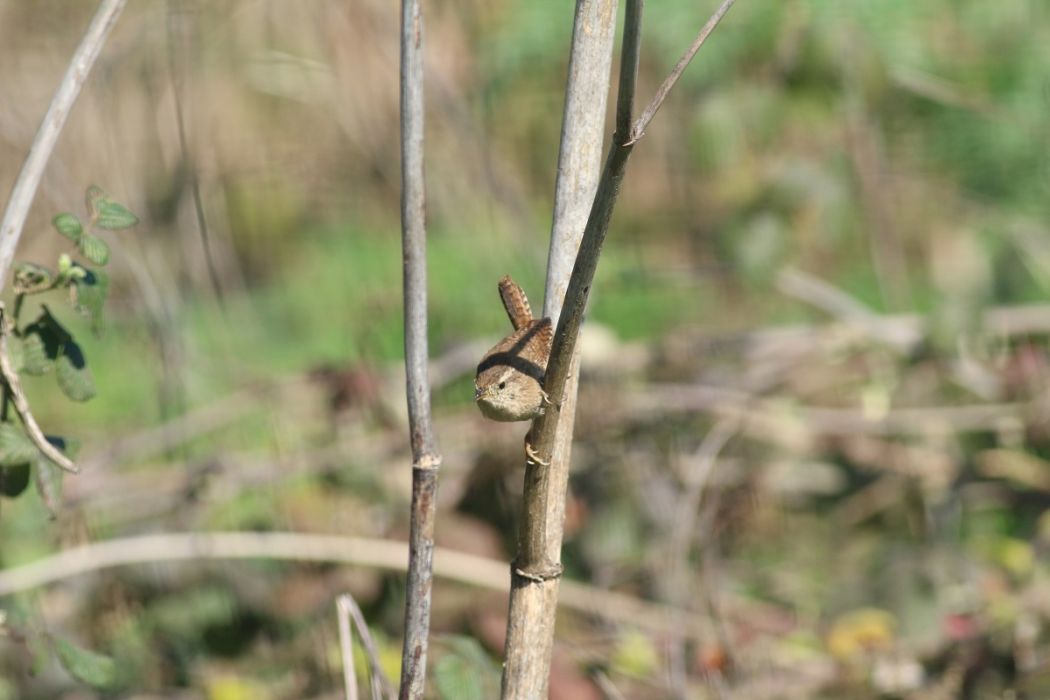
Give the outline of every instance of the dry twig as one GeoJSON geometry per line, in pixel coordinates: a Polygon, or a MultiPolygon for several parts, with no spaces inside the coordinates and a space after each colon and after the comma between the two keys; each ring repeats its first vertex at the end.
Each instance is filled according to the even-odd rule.
{"type": "MultiPolygon", "coordinates": [[[[78,546],[22,566],[0,571],[0,596],[9,595],[88,573],[125,565],[216,559],[265,559],[341,563],[393,571],[406,570],[407,550],[406,543],[377,539],[275,532],[215,532],[211,533],[170,533],[121,538],[78,546]]],[[[560,604],[584,614],[633,627],[659,635],[698,635],[707,623],[705,617],[689,611],[677,610],[621,593],[602,590],[579,582],[562,581],[560,604]]],[[[435,547],[434,574],[447,580],[497,591],[507,591],[506,562],[435,547]]]]}
{"type": "Polygon", "coordinates": [[[100,52],[108,35],[126,4],[126,0],[102,0],[53,97],[10,195],[0,226],[0,290],[4,287],[28,213],[48,161],[72,107],[100,52]]]}
{"type": "Polygon", "coordinates": [[[394,698],[393,688],[383,672],[379,663],[378,651],[369,631],[363,614],[353,597],[349,594],[342,594],[336,600],[343,668],[347,700],[357,700],[356,675],[354,670],[352,637],[349,624],[352,619],[361,641],[369,663],[370,677],[370,687],[373,700],[380,700],[384,697],[394,698]]]}
{"type": "Polygon", "coordinates": [[[404,282],[405,363],[410,440],[413,457],[412,495],[407,593],[399,696],[403,699],[423,698],[430,617],[437,481],[441,460],[431,421],[428,373],[427,294],[424,158],[423,21],[419,0],[402,0],[401,19],[401,148],[402,182],[401,207],[404,282]]]}

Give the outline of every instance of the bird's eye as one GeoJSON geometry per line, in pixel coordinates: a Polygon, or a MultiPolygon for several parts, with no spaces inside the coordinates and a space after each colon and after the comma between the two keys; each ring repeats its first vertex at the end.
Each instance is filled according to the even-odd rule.
{"type": "Polygon", "coordinates": [[[505,389],[506,385],[506,383],[505,381],[501,381],[498,386],[499,389],[505,389]]]}

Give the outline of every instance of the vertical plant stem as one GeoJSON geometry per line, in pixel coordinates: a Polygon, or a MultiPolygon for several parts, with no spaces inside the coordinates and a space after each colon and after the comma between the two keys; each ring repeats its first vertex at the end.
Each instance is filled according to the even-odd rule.
{"type": "MultiPolygon", "coordinates": [[[[577,0],[560,146],[543,315],[558,323],[568,282],[599,181],[617,4],[616,0],[577,0]]],[[[557,577],[538,580],[521,575],[520,563],[529,560],[519,545],[519,559],[513,571],[502,689],[502,698],[546,698],[558,591],[557,577]]],[[[550,543],[549,555],[541,558],[557,563],[559,559],[575,411],[576,387],[575,370],[565,389],[556,416],[558,440],[552,451],[549,468],[526,467],[526,489],[544,493],[542,521],[551,527],[539,546],[550,543]]],[[[578,366],[578,355],[572,355],[572,367],[578,366]]],[[[528,527],[522,522],[522,536],[528,527]]]]}
{"type": "MultiPolygon", "coordinates": [[[[522,514],[518,542],[518,556],[512,568],[511,596],[501,697],[525,700],[547,696],[558,588],[569,451],[572,437],[578,367],[577,341],[597,264],[632,149],[687,65],[735,0],[724,0],[629,130],[635,86],[642,5],[640,0],[629,0],[625,26],[624,50],[621,59],[617,117],[618,127],[588,213],[568,282],[564,287],[550,278],[555,250],[549,265],[545,314],[557,319],[557,327],[543,385],[552,406],[532,424],[529,436],[535,456],[526,459],[522,514]],[[564,288],[563,303],[556,305],[557,292],[564,288]]],[[[597,19],[605,17],[611,22],[615,7],[602,5],[609,15],[599,14],[581,31],[581,9],[589,3],[579,0],[571,63],[577,60],[578,44],[588,44],[601,33],[597,19]]],[[[567,97],[565,122],[570,122],[572,100],[567,97]]],[[[570,67],[569,93],[577,73],[570,67]]]]}
{"type": "Polygon", "coordinates": [[[399,697],[417,699],[423,697],[430,616],[437,480],[441,460],[431,422],[428,370],[426,244],[425,214],[423,52],[423,24],[419,0],[402,0],[401,29],[401,128],[403,281],[406,375],[410,438],[413,460],[412,496],[405,627],[399,697]]]}
{"type": "Polygon", "coordinates": [[[4,288],[28,213],[48,161],[73,105],[103,46],[108,35],[126,4],[126,0],[102,0],[76,51],[41,123],[25,161],[12,189],[0,226],[0,291],[4,288]]]}

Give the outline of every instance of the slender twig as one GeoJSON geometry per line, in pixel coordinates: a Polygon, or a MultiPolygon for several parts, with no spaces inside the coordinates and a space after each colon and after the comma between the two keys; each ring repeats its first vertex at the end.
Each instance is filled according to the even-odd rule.
{"type": "Polygon", "coordinates": [[[701,29],[694,41],[680,59],[671,72],[660,86],[633,126],[629,143],[633,143],[642,137],[649,124],[684,71],[700,48],[736,0],[723,0],[720,6],[701,29]]]}
{"type": "Polygon", "coordinates": [[[223,280],[214,258],[211,232],[202,196],[197,165],[191,153],[187,134],[186,121],[183,105],[183,87],[182,74],[178,63],[176,42],[183,32],[175,29],[175,15],[177,11],[174,0],[168,0],[166,29],[168,68],[171,85],[177,136],[183,165],[186,169],[188,183],[191,191],[200,239],[206,266],[220,312],[226,314],[223,280]]]}
{"type": "Polygon", "coordinates": [[[612,681],[607,674],[600,670],[596,670],[591,677],[598,686],[607,700],[625,700],[625,696],[619,690],[612,681]]]}
{"type": "Polygon", "coordinates": [[[407,590],[399,697],[405,700],[423,698],[430,616],[437,482],[441,459],[432,427],[428,373],[426,245],[424,159],[423,22],[419,0],[402,0],[401,19],[401,160],[402,180],[401,209],[404,283],[405,362],[410,439],[413,458],[412,496],[407,590]]]}
{"type": "MultiPolygon", "coordinates": [[[[181,561],[255,559],[341,563],[392,571],[405,571],[408,550],[404,542],[366,538],[274,532],[216,532],[212,533],[167,533],[121,538],[81,545],[21,566],[0,571],[0,596],[10,595],[85,574],[121,566],[181,561]]],[[[685,610],[672,611],[667,606],[572,581],[562,581],[559,604],[567,608],[611,622],[627,625],[659,635],[686,635],[693,639],[708,624],[704,616],[685,610]],[[668,617],[674,617],[674,626],[668,624],[668,617]]],[[[507,591],[506,562],[435,547],[434,573],[447,580],[496,591],[507,591]]]]}
{"type": "Polygon", "coordinates": [[[358,700],[357,680],[353,652],[353,640],[350,623],[350,609],[344,602],[344,596],[339,596],[336,601],[337,619],[339,634],[341,656],[344,684],[345,700],[358,700]]]}
{"type": "Polygon", "coordinates": [[[21,386],[19,377],[11,362],[8,347],[8,336],[12,332],[1,302],[0,304],[0,373],[8,390],[8,395],[30,439],[43,455],[60,468],[71,473],[79,473],[79,468],[48,441],[31,412],[28,401],[21,386]]]}
{"type": "Polygon", "coordinates": [[[379,662],[379,654],[362,612],[351,594],[341,594],[336,601],[339,621],[340,637],[344,669],[344,679],[346,684],[348,700],[357,700],[356,681],[353,668],[352,643],[349,626],[349,619],[353,620],[369,663],[370,677],[370,687],[373,700],[380,700],[384,697],[393,698],[394,692],[389,680],[383,672],[379,662]]]}
{"type": "Polygon", "coordinates": [[[12,190],[0,226],[0,290],[4,287],[28,213],[48,161],[72,107],[100,52],[108,35],[126,4],[126,0],[102,0],[76,51],[41,123],[28,154],[12,190]]]}

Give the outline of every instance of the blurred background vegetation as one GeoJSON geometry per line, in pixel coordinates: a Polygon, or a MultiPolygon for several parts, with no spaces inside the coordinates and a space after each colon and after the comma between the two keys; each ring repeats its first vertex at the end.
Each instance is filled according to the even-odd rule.
{"type": "MultiPolygon", "coordinates": [[[[740,0],[689,69],[633,156],[591,300],[564,557],[570,579],[693,610],[705,623],[685,641],[563,611],[551,697],[699,698],[1045,697],[1050,691],[1050,431],[1048,427],[1050,246],[1050,6],[1039,0],[740,0]]],[[[142,218],[136,229],[110,234],[112,281],[104,333],[53,301],[51,309],[79,334],[99,395],[86,405],[64,402],[48,377],[24,382],[41,424],[79,440],[84,473],[67,479],[55,519],[34,492],[0,500],[0,567],[10,568],[77,544],[137,533],[246,529],[406,538],[409,468],[401,376],[397,6],[377,1],[176,0],[129,4],[73,112],[36,199],[18,259],[47,263],[68,246],[48,224],[58,211],[78,211],[85,186],[96,182],[142,218]]],[[[522,426],[486,424],[471,404],[473,362],[507,327],[494,290],[499,275],[510,272],[540,304],[572,12],[567,2],[444,0],[426,3],[431,323],[437,429],[444,453],[438,544],[498,559],[512,559],[522,426]]],[[[239,562],[144,566],[101,572],[1,601],[0,698],[106,698],[76,681],[34,640],[43,629],[118,660],[127,698],[341,698],[334,596],[349,589],[364,607],[395,679],[403,599],[401,576],[358,567],[239,562]]],[[[0,191],[9,191],[46,105],[93,10],[94,2],[0,0],[0,191]]],[[[435,587],[434,697],[490,697],[502,644],[506,598],[440,580],[435,587]]],[[[715,3],[650,3],[645,21],[639,95],[650,95],[715,3]]]]}

